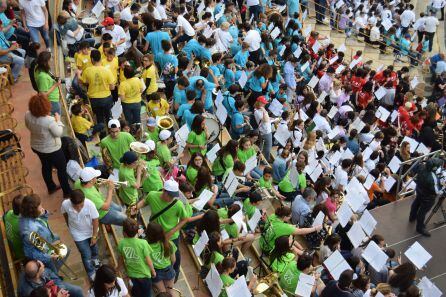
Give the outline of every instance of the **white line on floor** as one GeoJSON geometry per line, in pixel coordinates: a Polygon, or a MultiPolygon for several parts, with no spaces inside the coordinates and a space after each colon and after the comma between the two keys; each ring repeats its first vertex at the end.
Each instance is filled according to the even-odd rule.
{"type": "MultiPolygon", "coordinates": [[[[412,237],[405,239],[396,243],[389,245],[389,247],[392,247],[405,242],[408,241],[409,241],[422,236],[423,235],[419,234],[417,235],[416,235],[412,237]]],[[[442,228],[446,227],[446,225],[443,225],[436,228],[432,228],[434,229],[429,230],[430,232],[438,230],[442,228]]]]}

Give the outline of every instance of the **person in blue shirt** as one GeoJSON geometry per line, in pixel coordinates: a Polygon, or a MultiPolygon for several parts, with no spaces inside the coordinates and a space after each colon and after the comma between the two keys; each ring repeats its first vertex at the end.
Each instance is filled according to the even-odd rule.
{"type": "Polygon", "coordinates": [[[357,135],[358,133],[356,129],[352,129],[350,132],[349,137],[344,137],[346,140],[346,147],[355,155],[359,153],[360,151],[360,147],[359,142],[357,139],[357,135]]]}
{"type": "MultiPolygon", "coordinates": [[[[288,97],[286,93],[287,87],[288,86],[284,83],[279,86],[279,91],[276,93],[275,98],[280,102],[283,104],[286,102],[288,102],[288,97]]],[[[284,106],[285,108],[285,105],[284,106]]]]}
{"type": "Polygon", "coordinates": [[[206,44],[206,39],[207,38],[202,35],[198,36],[198,40],[194,39],[189,40],[183,48],[182,50],[186,55],[190,60],[192,56],[192,53],[195,57],[200,58],[204,49],[204,45],[206,44]]]}
{"type": "Polygon", "coordinates": [[[226,109],[229,117],[232,118],[233,115],[237,110],[235,105],[236,101],[234,97],[235,97],[240,90],[240,89],[239,85],[233,83],[223,95],[223,99],[222,103],[223,105],[226,109]]]}
{"type": "Polygon", "coordinates": [[[212,57],[211,49],[215,44],[216,42],[214,38],[207,38],[205,44],[204,43],[204,47],[201,48],[201,51],[199,56],[200,60],[204,60],[211,61],[212,57]]]}
{"type": "Polygon", "coordinates": [[[187,92],[186,90],[187,103],[183,104],[180,105],[177,112],[176,117],[178,122],[179,122],[183,125],[185,121],[183,120],[184,114],[187,111],[185,110],[190,110],[192,106],[195,102],[196,93],[192,90],[188,90],[187,92]]]}
{"type": "Polygon", "coordinates": [[[277,94],[279,90],[280,85],[284,83],[285,82],[277,66],[276,65],[272,65],[272,76],[269,82],[271,86],[272,93],[277,94]]]}
{"type": "Polygon", "coordinates": [[[251,108],[253,108],[254,104],[259,96],[264,95],[264,90],[266,91],[268,84],[268,80],[272,75],[272,69],[270,65],[266,64],[262,64],[255,70],[249,79],[247,84],[249,84],[249,88],[251,91],[251,95],[248,99],[248,103],[251,108]]]}
{"type": "Polygon", "coordinates": [[[162,45],[162,41],[164,40],[171,41],[171,39],[168,33],[164,31],[161,31],[161,30],[163,26],[163,22],[160,20],[155,20],[154,23],[155,31],[150,32],[149,31],[145,37],[146,43],[144,48],[144,52],[148,51],[149,46],[154,56],[155,56],[159,53],[163,53],[162,45]]]}
{"type": "Polygon", "coordinates": [[[411,40],[410,42],[411,35],[408,33],[406,33],[404,37],[405,38],[401,38],[400,43],[400,52],[402,56],[406,56],[409,54],[411,45],[411,40]]]}
{"type": "Polygon", "coordinates": [[[203,76],[194,76],[189,79],[190,85],[189,84],[188,90],[194,90],[196,93],[196,99],[203,101],[204,105],[204,109],[209,112],[213,112],[212,90],[214,89],[216,85],[215,84],[210,82],[203,76]]]}
{"type": "Polygon", "coordinates": [[[244,102],[241,100],[239,100],[235,102],[235,106],[236,110],[233,114],[232,118],[231,119],[231,123],[230,134],[232,139],[237,140],[243,135],[245,134],[247,125],[248,125],[245,121],[244,117],[242,113],[244,106],[244,102]]]}
{"type": "Polygon", "coordinates": [[[186,123],[190,130],[193,121],[196,115],[201,114],[203,114],[204,110],[204,105],[202,101],[200,100],[196,100],[189,110],[185,110],[183,118],[183,124],[186,123]]]}
{"type": "Polygon", "coordinates": [[[178,110],[179,106],[187,103],[186,90],[188,86],[189,88],[190,83],[186,76],[180,76],[178,79],[173,91],[174,105],[174,110],[178,110]]]}
{"type": "Polygon", "coordinates": [[[232,85],[235,84],[235,75],[234,71],[235,66],[233,66],[234,61],[231,59],[226,59],[224,63],[225,66],[225,70],[223,72],[225,82],[224,86],[226,90],[227,89],[232,85]]]}
{"type": "Polygon", "coordinates": [[[15,83],[18,79],[25,62],[24,58],[26,54],[25,50],[18,47],[17,43],[10,44],[2,31],[3,27],[0,23],[0,63],[8,64],[12,65],[11,70],[15,83]]]}
{"type": "Polygon", "coordinates": [[[311,78],[312,77],[313,69],[315,64],[311,65],[310,57],[308,56],[303,56],[297,67],[299,75],[303,77],[303,81],[304,83],[308,82],[311,78]],[[308,65],[307,63],[308,61],[308,65]]]}
{"type": "Polygon", "coordinates": [[[288,15],[290,18],[294,17],[294,14],[299,12],[299,0],[287,0],[288,15]]]}
{"type": "Polygon", "coordinates": [[[249,44],[245,42],[243,42],[242,45],[242,49],[239,51],[237,53],[234,57],[234,60],[238,69],[244,69],[248,60],[249,56],[249,44]]]}
{"type": "Polygon", "coordinates": [[[170,100],[172,97],[175,84],[176,73],[178,72],[178,60],[176,56],[169,53],[172,47],[172,46],[170,41],[166,40],[162,40],[161,44],[162,44],[163,53],[158,53],[155,57],[154,61],[158,64],[158,68],[161,72],[160,76],[163,81],[165,85],[165,91],[166,97],[170,100]]]}

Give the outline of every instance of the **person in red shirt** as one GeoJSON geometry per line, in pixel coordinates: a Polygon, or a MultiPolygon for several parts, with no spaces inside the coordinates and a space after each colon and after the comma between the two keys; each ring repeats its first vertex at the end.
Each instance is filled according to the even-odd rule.
{"type": "Polygon", "coordinates": [[[365,109],[373,100],[372,89],[373,91],[373,82],[371,81],[367,81],[362,88],[362,90],[356,93],[356,102],[357,106],[361,109],[365,109]]]}
{"type": "Polygon", "coordinates": [[[360,91],[366,82],[365,75],[366,77],[366,73],[362,68],[358,68],[355,73],[352,77],[351,80],[351,84],[353,92],[354,93],[360,91]]]}
{"type": "MultiPolygon", "coordinates": [[[[362,57],[362,51],[360,50],[359,49],[353,57],[353,60],[356,60],[362,57]]],[[[360,63],[359,61],[356,65],[359,67],[361,67],[363,64],[362,60],[360,63]]]]}

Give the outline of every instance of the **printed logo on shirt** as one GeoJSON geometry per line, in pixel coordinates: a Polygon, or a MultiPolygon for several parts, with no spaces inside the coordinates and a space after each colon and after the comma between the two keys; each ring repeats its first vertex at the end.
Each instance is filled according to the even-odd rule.
{"type": "Polygon", "coordinates": [[[123,250],[126,260],[133,260],[137,261],[141,259],[140,258],[137,254],[134,248],[132,247],[124,247],[123,250]]]}

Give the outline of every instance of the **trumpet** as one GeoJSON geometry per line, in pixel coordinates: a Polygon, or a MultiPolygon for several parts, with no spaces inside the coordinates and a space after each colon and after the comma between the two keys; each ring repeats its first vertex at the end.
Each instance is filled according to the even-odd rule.
{"type": "Polygon", "coordinates": [[[112,181],[115,187],[118,188],[122,186],[128,186],[128,181],[120,182],[122,181],[116,181],[100,178],[97,179],[97,184],[98,186],[106,184],[110,181],[112,181]]]}

